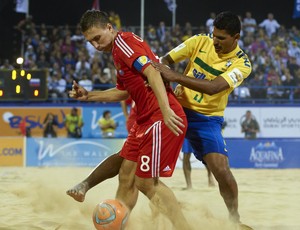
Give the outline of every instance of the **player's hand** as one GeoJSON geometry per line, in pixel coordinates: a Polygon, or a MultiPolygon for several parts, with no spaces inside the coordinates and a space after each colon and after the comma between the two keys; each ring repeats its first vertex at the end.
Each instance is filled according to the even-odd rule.
{"type": "Polygon", "coordinates": [[[70,90],[69,93],[69,97],[79,100],[83,101],[86,100],[87,100],[88,96],[88,91],[84,88],[81,86],[80,86],[75,82],[77,81],[73,81],[72,88],[71,92],[70,90]]]}
{"type": "Polygon", "coordinates": [[[178,136],[181,134],[183,134],[183,130],[182,130],[185,126],[183,123],[183,119],[175,114],[175,112],[170,108],[166,109],[163,112],[164,121],[167,127],[177,136],[178,136]]]}
{"type": "Polygon", "coordinates": [[[181,74],[177,73],[176,72],[172,70],[166,65],[156,62],[151,61],[152,66],[158,71],[160,72],[165,82],[166,81],[173,82],[177,82],[178,80],[181,76],[181,74]]]}

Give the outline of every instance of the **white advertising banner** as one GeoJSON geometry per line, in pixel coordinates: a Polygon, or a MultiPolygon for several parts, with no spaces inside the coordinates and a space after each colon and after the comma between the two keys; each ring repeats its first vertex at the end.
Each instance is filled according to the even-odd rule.
{"type": "Polygon", "coordinates": [[[224,130],[224,138],[243,138],[245,134],[241,132],[241,123],[245,118],[245,114],[247,110],[251,111],[252,115],[258,122],[260,127],[260,131],[257,136],[259,138],[300,138],[300,107],[227,107],[224,117],[227,124],[224,130]]]}

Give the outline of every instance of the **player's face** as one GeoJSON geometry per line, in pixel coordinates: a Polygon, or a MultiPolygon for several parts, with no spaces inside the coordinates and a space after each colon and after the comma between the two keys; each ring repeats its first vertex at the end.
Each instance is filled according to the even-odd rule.
{"type": "Polygon", "coordinates": [[[220,30],[214,27],[213,34],[213,39],[215,51],[218,54],[225,54],[230,52],[236,48],[240,34],[237,34],[233,36],[229,35],[225,30],[220,30]]]}
{"type": "Polygon", "coordinates": [[[108,24],[104,27],[96,26],[92,27],[88,30],[83,33],[83,34],[88,42],[89,41],[98,51],[110,52],[112,49],[112,47],[114,39],[114,31],[111,25],[109,24],[108,24]]]}

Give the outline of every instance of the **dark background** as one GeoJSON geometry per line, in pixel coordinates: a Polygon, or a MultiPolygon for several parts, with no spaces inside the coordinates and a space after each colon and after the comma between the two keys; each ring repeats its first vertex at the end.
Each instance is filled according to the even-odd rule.
{"type": "MultiPolygon", "coordinates": [[[[292,19],[293,12],[294,0],[288,0],[284,1],[280,0],[276,1],[272,0],[229,0],[225,1],[211,0],[177,0],[176,23],[183,25],[188,21],[194,26],[204,25],[211,11],[218,13],[222,11],[229,10],[244,17],[246,11],[252,12],[252,15],[259,23],[266,18],[269,12],[274,13],[275,18],[280,24],[290,28],[294,25],[300,28],[300,19],[292,19]]],[[[44,23],[47,25],[76,25],[84,11],[92,8],[93,0],[29,0],[29,14],[33,16],[33,20],[37,25],[44,23]]],[[[18,33],[14,28],[20,20],[25,19],[25,14],[15,12],[15,0],[0,0],[0,26],[1,30],[0,41],[0,60],[7,58],[11,59],[13,57],[12,53],[19,47],[19,42],[17,38],[18,33]]],[[[131,25],[136,26],[140,25],[140,7],[141,0],[99,0],[101,10],[108,11],[113,10],[121,16],[122,25],[127,26],[131,25]]],[[[172,25],[172,15],[163,0],[145,0],[145,27],[149,24],[158,25],[159,21],[165,21],[168,27],[172,25]]]]}

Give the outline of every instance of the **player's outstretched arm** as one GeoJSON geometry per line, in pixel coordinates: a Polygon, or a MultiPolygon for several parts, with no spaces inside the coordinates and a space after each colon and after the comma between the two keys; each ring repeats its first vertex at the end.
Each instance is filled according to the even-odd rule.
{"type": "Polygon", "coordinates": [[[119,90],[116,88],[112,88],[107,90],[101,91],[88,91],[83,87],[79,85],[76,81],[73,81],[72,89],[73,90],[69,91],[69,96],[72,98],[82,101],[88,101],[109,102],[116,102],[121,101],[127,99],[129,95],[127,91],[125,90],[119,90]]]}

